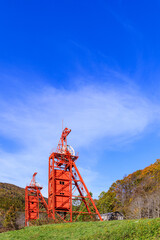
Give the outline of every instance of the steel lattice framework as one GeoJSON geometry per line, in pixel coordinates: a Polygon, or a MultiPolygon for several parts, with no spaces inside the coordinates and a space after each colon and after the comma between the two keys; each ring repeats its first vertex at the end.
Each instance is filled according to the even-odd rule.
{"type": "Polygon", "coordinates": [[[67,137],[71,130],[66,127],[62,132],[62,134],[56,151],[51,154],[49,158],[49,168],[48,191],[48,211],[49,217],[55,219],[53,220],[68,222],[76,221],[81,214],[86,215],[90,215],[91,218],[93,218],[93,215],[97,215],[102,222],[102,219],[92,198],[81,176],[75,163],[78,157],[74,152],[72,148],[67,144],[67,137]]]}

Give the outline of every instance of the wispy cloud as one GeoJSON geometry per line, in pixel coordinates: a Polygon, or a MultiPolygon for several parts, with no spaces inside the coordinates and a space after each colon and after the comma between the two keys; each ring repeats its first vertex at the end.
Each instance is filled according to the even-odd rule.
{"type": "MultiPolygon", "coordinates": [[[[49,153],[53,146],[56,147],[61,133],[61,122],[64,118],[65,125],[72,129],[72,133],[70,136],[70,143],[76,150],[88,148],[90,149],[97,144],[104,148],[102,139],[109,138],[114,145],[117,142],[121,143],[135,138],[145,132],[151,126],[159,120],[159,106],[153,103],[139,92],[127,87],[117,89],[113,86],[92,84],[87,86],[83,85],[83,87],[79,86],[76,90],[71,90],[57,89],[51,86],[41,88],[38,92],[25,92],[25,98],[1,99],[0,104],[0,130],[1,136],[16,142],[19,148],[16,152],[12,152],[5,150],[1,145],[0,150],[1,178],[0,181],[10,182],[9,176],[13,178],[13,183],[23,186],[29,181],[28,179],[36,169],[39,173],[39,181],[47,187],[47,167],[49,153]]],[[[94,179],[90,179],[88,172],[93,170],[86,170],[84,176],[94,182],[98,175],[94,174],[94,179]]]]}

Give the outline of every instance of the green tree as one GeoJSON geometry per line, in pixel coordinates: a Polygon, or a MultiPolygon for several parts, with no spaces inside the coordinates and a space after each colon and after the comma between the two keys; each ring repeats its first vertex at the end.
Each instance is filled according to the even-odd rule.
{"type": "Polygon", "coordinates": [[[17,229],[16,218],[16,209],[14,205],[12,205],[6,213],[5,218],[3,222],[3,226],[7,228],[17,229]]]}
{"type": "Polygon", "coordinates": [[[111,212],[113,211],[115,207],[117,202],[116,197],[116,195],[114,191],[111,191],[111,188],[108,192],[104,192],[104,191],[100,194],[99,199],[97,202],[97,207],[100,212],[100,213],[104,213],[111,212]]]}

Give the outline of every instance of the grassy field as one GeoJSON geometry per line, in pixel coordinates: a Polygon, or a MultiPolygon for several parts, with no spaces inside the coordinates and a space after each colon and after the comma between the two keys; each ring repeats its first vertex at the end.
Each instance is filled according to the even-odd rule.
{"type": "Polygon", "coordinates": [[[67,239],[72,240],[81,239],[92,239],[99,240],[107,239],[111,240],[132,239],[136,240],[145,239],[160,239],[160,219],[145,219],[143,220],[132,220],[114,221],[106,222],[108,221],[100,222],[84,222],[57,224],[38,226],[25,228],[20,230],[3,233],[0,234],[0,240],[53,240],[51,239],[60,240],[67,239]]]}

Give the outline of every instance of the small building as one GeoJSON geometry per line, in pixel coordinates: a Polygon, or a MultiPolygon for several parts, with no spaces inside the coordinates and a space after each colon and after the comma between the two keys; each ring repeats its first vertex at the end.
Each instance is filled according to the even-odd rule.
{"type": "Polygon", "coordinates": [[[124,215],[121,213],[117,211],[114,212],[101,214],[101,216],[104,221],[117,220],[123,220],[124,219],[124,215]]]}

